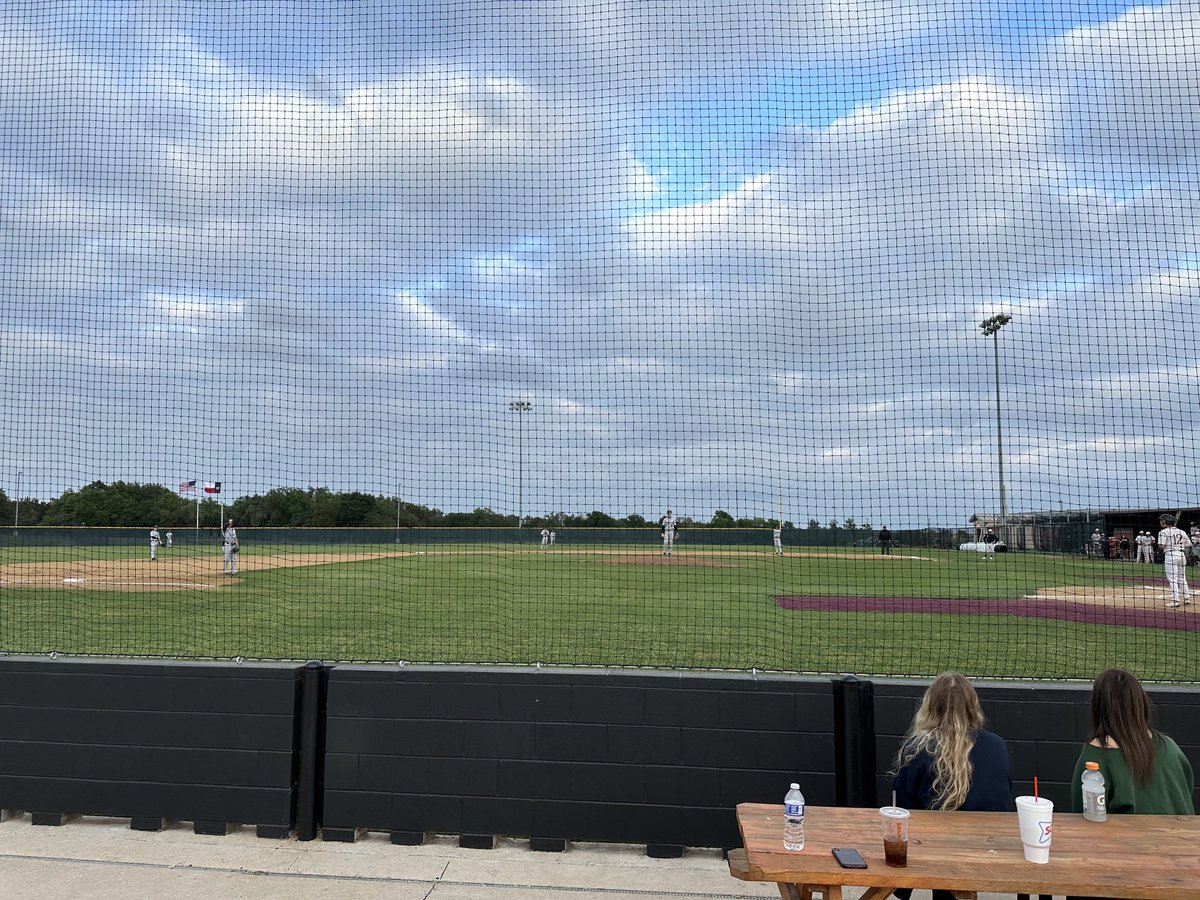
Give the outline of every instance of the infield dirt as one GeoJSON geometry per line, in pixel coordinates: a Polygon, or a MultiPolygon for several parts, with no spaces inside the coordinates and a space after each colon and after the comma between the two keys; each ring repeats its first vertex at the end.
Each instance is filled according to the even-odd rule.
{"type": "MultiPolygon", "coordinates": [[[[165,555],[154,561],[146,559],[102,560],[10,564],[0,565],[0,587],[60,587],[82,589],[164,590],[211,589],[237,583],[239,577],[222,575],[222,556],[216,555],[171,557],[165,555]]],[[[410,552],[330,552],[313,554],[246,555],[238,562],[239,573],[285,568],[334,564],[417,555],[410,552]]]]}

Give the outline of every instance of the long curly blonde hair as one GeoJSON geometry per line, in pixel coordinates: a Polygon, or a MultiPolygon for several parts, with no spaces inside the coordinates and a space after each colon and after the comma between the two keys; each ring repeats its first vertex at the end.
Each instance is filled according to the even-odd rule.
{"type": "Polygon", "coordinates": [[[932,798],[937,809],[952,810],[960,808],[965,801],[972,782],[973,769],[969,756],[977,735],[984,725],[984,718],[978,695],[968,679],[958,672],[946,672],[936,678],[928,688],[897,756],[894,771],[898,772],[924,750],[933,760],[932,798]]]}

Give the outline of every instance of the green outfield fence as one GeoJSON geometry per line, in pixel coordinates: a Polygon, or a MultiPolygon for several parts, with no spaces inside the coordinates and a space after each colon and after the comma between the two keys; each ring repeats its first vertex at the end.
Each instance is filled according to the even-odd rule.
{"type": "MultiPolygon", "coordinates": [[[[540,546],[540,527],[509,528],[501,527],[352,528],[242,528],[238,528],[240,541],[251,551],[254,547],[345,545],[497,545],[516,549],[540,546]]],[[[0,547],[55,548],[143,548],[147,541],[148,528],[110,527],[34,527],[0,530],[0,547]]],[[[658,553],[662,547],[658,528],[559,528],[555,529],[555,549],[592,548],[598,546],[643,547],[658,553]]],[[[679,530],[678,547],[773,549],[773,539],[770,530],[702,527],[679,530]]],[[[816,548],[878,548],[877,532],[817,530],[784,528],[781,537],[786,546],[816,548]]],[[[972,530],[943,528],[894,531],[894,546],[951,549],[975,537],[972,530]]],[[[179,547],[216,549],[223,543],[220,530],[213,528],[179,528],[172,531],[174,543],[179,547]]],[[[1075,528],[1062,540],[1083,542],[1082,532],[1075,528]]]]}
{"type": "Polygon", "coordinates": [[[370,660],[932,675],[950,667],[988,677],[1085,678],[1115,663],[1162,682],[1200,680],[1200,613],[1160,549],[1136,558],[1167,512],[1200,541],[1200,357],[1194,324],[1200,303],[1200,8],[1196,3],[1084,0],[831,3],[824,0],[379,0],[369,3],[199,0],[163,3],[0,3],[0,652],[203,658],[370,660]],[[231,511],[242,543],[235,577],[214,525],[231,511]],[[171,522],[174,545],[150,559],[149,528],[171,522]],[[658,526],[669,510],[683,526],[668,556],[658,526]]]}

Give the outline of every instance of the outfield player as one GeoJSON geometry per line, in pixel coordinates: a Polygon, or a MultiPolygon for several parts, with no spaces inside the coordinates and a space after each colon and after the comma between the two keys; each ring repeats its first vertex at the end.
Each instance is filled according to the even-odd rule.
{"type": "Polygon", "coordinates": [[[782,527],[777,525],[772,532],[772,536],[775,556],[783,556],[782,539],[782,527]]]}
{"type": "Polygon", "coordinates": [[[1193,545],[1188,535],[1175,525],[1175,516],[1168,514],[1162,514],[1158,522],[1163,526],[1158,535],[1157,543],[1164,553],[1164,569],[1171,591],[1172,598],[1167,608],[1176,608],[1183,604],[1191,605],[1190,592],[1186,576],[1186,551],[1193,545]]]}
{"type": "Polygon", "coordinates": [[[672,512],[669,508],[660,520],[660,533],[662,537],[663,543],[662,555],[671,557],[677,529],[677,523],[672,512]]]}
{"type": "Polygon", "coordinates": [[[543,528],[540,534],[541,540],[540,545],[542,549],[546,549],[549,543],[550,534],[549,529],[543,528]]]}
{"type": "Polygon", "coordinates": [[[549,543],[552,547],[555,543],[556,539],[556,533],[553,531],[549,531],[549,543]]]}
{"type": "Polygon", "coordinates": [[[240,547],[238,537],[234,525],[234,520],[230,517],[222,531],[223,545],[223,574],[236,575],[237,571],[238,554],[240,547]]]}
{"type": "Polygon", "coordinates": [[[149,534],[150,550],[150,560],[155,561],[157,557],[157,551],[161,541],[160,533],[157,525],[151,529],[149,534]]]}

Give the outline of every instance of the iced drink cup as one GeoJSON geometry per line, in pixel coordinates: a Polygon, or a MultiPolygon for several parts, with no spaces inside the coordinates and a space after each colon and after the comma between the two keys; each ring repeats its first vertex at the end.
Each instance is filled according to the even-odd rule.
{"type": "Polygon", "coordinates": [[[1049,862],[1049,851],[1052,835],[1053,803],[1044,797],[1021,796],[1016,798],[1020,834],[1026,860],[1035,863],[1044,864],[1049,862]]]}
{"type": "Polygon", "coordinates": [[[880,808],[886,865],[893,867],[907,867],[908,833],[910,814],[908,810],[893,806],[880,808]]]}

